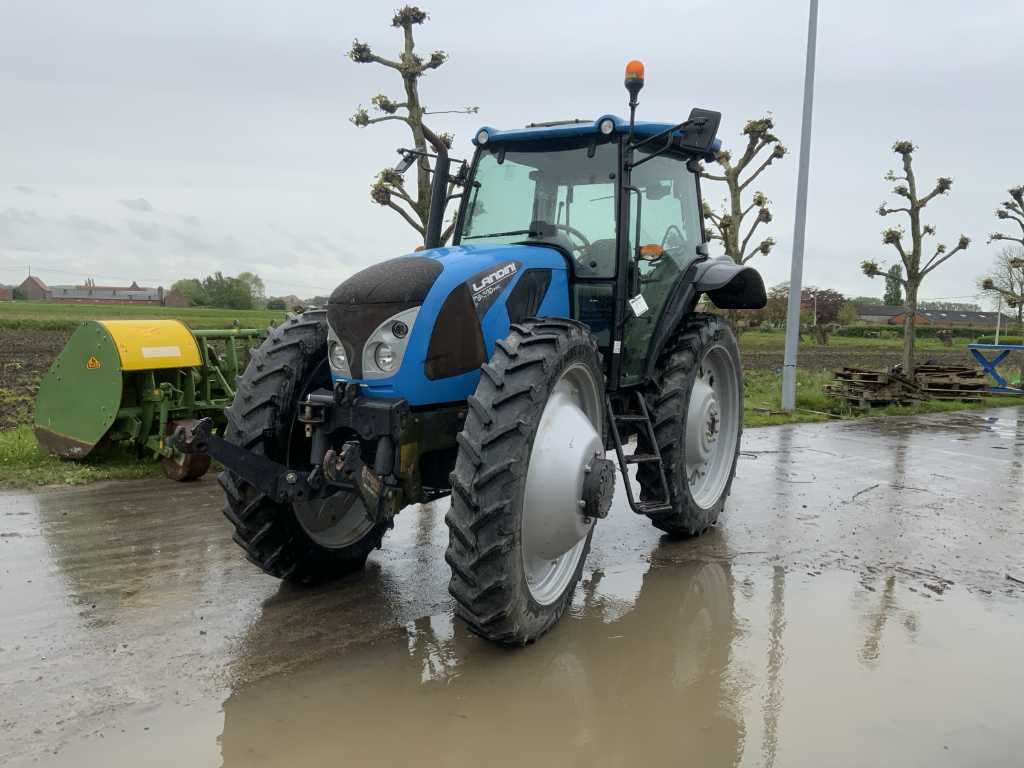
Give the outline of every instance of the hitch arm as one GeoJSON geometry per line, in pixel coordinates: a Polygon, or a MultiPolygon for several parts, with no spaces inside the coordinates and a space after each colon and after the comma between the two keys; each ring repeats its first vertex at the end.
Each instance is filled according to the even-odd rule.
{"type": "Polygon", "coordinates": [[[185,454],[206,454],[279,503],[325,496],[338,490],[355,490],[352,483],[325,478],[319,467],[306,471],[291,469],[259,454],[254,453],[227,441],[213,433],[214,424],[210,418],[202,418],[191,428],[180,424],[168,440],[171,447],[185,454]]]}

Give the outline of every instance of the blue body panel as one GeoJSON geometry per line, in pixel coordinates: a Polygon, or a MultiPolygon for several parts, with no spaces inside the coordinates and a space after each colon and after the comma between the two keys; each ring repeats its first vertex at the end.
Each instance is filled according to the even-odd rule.
{"type": "Polygon", "coordinates": [[[480,370],[432,381],[425,376],[424,365],[435,321],[445,300],[454,289],[474,275],[504,261],[514,260],[520,264],[515,274],[480,320],[487,360],[491,355],[496,341],[508,336],[510,324],[506,304],[508,296],[528,269],[551,269],[551,280],[537,314],[541,316],[569,317],[569,287],[565,258],[557,251],[549,247],[499,244],[444,247],[419,252],[411,255],[436,259],[443,264],[443,270],[427,293],[410,334],[402,364],[392,377],[377,379],[351,379],[362,386],[363,395],[375,397],[402,397],[415,406],[463,401],[475,391],[480,375],[480,370]]]}
{"type": "MultiPolygon", "coordinates": [[[[536,141],[592,135],[599,132],[599,123],[606,119],[611,119],[615,125],[615,134],[627,134],[629,130],[629,121],[618,116],[609,114],[603,115],[592,122],[577,122],[551,126],[504,130],[500,130],[485,126],[477,131],[472,141],[474,145],[480,146],[477,136],[482,130],[488,134],[488,144],[494,142],[509,142],[536,141]]],[[[641,139],[653,136],[674,127],[678,123],[668,123],[641,121],[634,124],[634,136],[641,139]]],[[[716,138],[710,151],[717,152],[721,147],[721,141],[716,138]]],[[[684,131],[678,131],[677,135],[682,135],[684,131]]]]}

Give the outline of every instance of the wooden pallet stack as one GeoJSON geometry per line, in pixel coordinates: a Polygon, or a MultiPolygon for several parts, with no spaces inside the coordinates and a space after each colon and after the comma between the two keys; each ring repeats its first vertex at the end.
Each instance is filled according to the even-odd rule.
{"type": "Polygon", "coordinates": [[[915,401],[932,399],[957,400],[964,402],[979,402],[988,384],[983,372],[971,366],[920,365],[916,368],[914,378],[910,379],[896,371],[882,371],[845,367],[834,372],[834,380],[824,388],[825,393],[858,408],[880,407],[890,405],[908,405],[915,401]]]}
{"type": "Polygon", "coordinates": [[[916,368],[915,377],[924,396],[929,399],[958,400],[965,402],[980,402],[982,395],[987,388],[988,384],[985,374],[973,366],[953,366],[921,365],[916,368]]]}
{"type": "Polygon", "coordinates": [[[844,367],[834,372],[834,380],[824,388],[826,394],[846,402],[855,407],[863,408],[876,407],[895,404],[906,405],[922,398],[919,388],[915,382],[897,373],[848,367],[844,367]]]}

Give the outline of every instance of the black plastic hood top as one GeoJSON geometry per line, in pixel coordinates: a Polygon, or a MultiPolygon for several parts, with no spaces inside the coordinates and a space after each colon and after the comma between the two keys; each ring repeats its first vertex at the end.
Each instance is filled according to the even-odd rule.
{"type": "Polygon", "coordinates": [[[328,300],[328,322],[345,349],[352,375],[356,378],[362,378],[362,352],[367,339],[379,325],[391,316],[420,305],[444,268],[438,260],[420,256],[405,256],[391,259],[371,266],[352,276],[337,287],[328,300]]]}
{"type": "Polygon", "coordinates": [[[371,266],[355,274],[336,288],[329,298],[329,305],[344,304],[395,304],[402,303],[415,306],[421,303],[443,269],[442,264],[435,259],[419,256],[406,256],[387,260],[371,266]]]}

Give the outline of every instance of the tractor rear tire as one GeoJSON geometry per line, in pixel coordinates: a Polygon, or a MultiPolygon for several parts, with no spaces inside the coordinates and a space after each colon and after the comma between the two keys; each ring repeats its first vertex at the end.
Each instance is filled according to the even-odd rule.
{"type": "Polygon", "coordinates": [[[566,610],[580,578],[593,533],[594,519],[584,515],[578,486],[595,458],[603,456],[604,382],[597,342],[585,325],[566,319],[529,319],[512,325],[508,337],[497,342],[491,360],[484,365],[476,393],[468,398],[468,413],[463,431],[458,435],[459,451],[452,477],[452,504],[446,518],[450,533],[446,559],[452,570],[449,589],[459,615],[475,633],[509,647],[529,644],[550,629],[566,610]],[[550,533],[552,521],[559,522],[559,533],[550,533]],[[551,469],[560,463],[566,471],[551,469]]]}
{"type": "MultiPolygon", "coordinates": [[[[268,574],[294,583],[319,583],[363,568],[370,552],[379,546],[389,525],[373,523],[361,513],[361,505],[352,494],[340,493],[319,502],[278,504],[233,472],[225,471],[218,476],[227,498],[223,513],[235,528],[234,541],[245,550],[248,559],[268,574]],[[332,529],[343,535],[331,535],[332,529]],[[310,504],[322,505],[311,510],[310,504]]],[[[244,373],[238,379],[235,400],[225,411],[227,423],[223,438],[234,444],[298,470],[309,468],[309,443],[297,418],[299,401],[312,389],[331,386],[327,359],[327,328],[325,311],[312,310],[290,318],[269,332],[266,341],[254,352],[244,373]]]]}
{"type": "MultiPolygon", "coordinates": [[[[687,318],[662,355],[654,378],[645,394],[669,489],[670,510],[648,514],[654,526],[673,536],[698,536],[716,523],[731,489],[738,457],[742,427],[743,381],[739,351],[735,337],[724,318],[713,315],[695,314],[687,318]],[[708,455],[705,474],[701,474],[699,460],[708,455]]],[[[637,475],[643,501],[653,501],[663,497],[659,473],[656,464],[646,463],[638,466],[637,475]]],[[[642,431],[638,437],[637,453],[654,452],[642,431]]]]}

